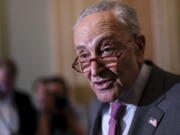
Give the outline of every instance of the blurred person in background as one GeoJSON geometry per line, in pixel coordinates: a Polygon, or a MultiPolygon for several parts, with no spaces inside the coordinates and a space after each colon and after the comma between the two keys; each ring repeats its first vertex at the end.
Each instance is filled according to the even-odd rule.
{"type": "Polygon", "coordinates": [[[132,8],[117,1],[106,0],[102,0],[90,6],[82,11],[74,27],[74,42],[77,56],[72,66],[77,72],[81,73],[85,76],[98,99],[92,101],[89,111],[89,119],[90,125],[89,134],[92,135],[155,135],[180,135],[180,76],[165,71],[157,66],[151,61],[144,60],[145,41],[145,37],[141,34],[140,27],[136,13],[132,8]]]}
{"type": "Polygon", "coordinates": [[[38,79],[35,83],[36,99],[37,97],[38,103],[37,107],[39,114],[39,118],[37,130],[37,135],[83,135],[84,133],[83,128],[81,127],[74,109],[69,101],[68,96],[68,89],[64,79],[58,76],[54,76],[50,77],[47,77],[38,79]]]}
{"type": "Polygon", "coordinates": [[[33,135],[35,134],[36,124],[36,113],[31,102],[30,101],[29,97],[25,94],[19,91],[16,87],[17,68],[15,63],[13,60],[6,58],[0,58],[0,135],[12,135],[16,134],[25,135],[33,135]]]}

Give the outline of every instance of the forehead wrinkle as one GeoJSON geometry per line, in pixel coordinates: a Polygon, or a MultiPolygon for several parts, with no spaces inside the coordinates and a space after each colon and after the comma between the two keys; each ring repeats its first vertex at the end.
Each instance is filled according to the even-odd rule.
{"type": "MultiPolygon", "coordinates": [[[[101,20],[99,22],[99,26],[103,26],[105,28],[110,28],[108,29],[115,31],[113,30],[117,30],[117,27],[118,29],[120,25],[123,25],[119,23],[116,17],[113,12],[109,11],[103,11],[108,13],[103,13],[103,12],[99,14],[101,18],[101,20]]],[[[120,30],[119,28],[118,30],[120,30]]]]}
{"type": "Polygon", "coordinates": [[[80,22],[76,27],[74,33],[75,45],[78,46],[87,46],[85,47],[86,49],[88,45],[88,49],[94,46],[92,45],[94,44],[98,45],[96,44],[101,41],[103,40],[101,39],[106,37],[100,37],[103,35],[108,36],[113,34],[114,33],[118,34],[120,39],[123,41],[127,34],[125,25],[120,23],[117,19],[115,15],[110,11],[101,11],[103,12],[98,12],[85,17],[80,22]],[[110,35],[107,35],[108,34],[110,35]]]}
{"type": "Polygon", "coordinates": [[[125,25],[120,23],[119,22],[114,14],[110,11],[101,11],[103,12],[98,12],[90,15],[82,19],[76,29],[77,31],[76,31],[79,35],[80,38],[92,37],[92,38],[97,35],[101,32],[105,30],[112,31],[118,31],[120,32],[124,30],[125,29],[125,25]],[[79,29],[77,30],[78,26],[81,27],[80,32],[79,29]]]}
{"type": "Polygon", "coordinates": [[[77,45],[76,48],[76,50],[80,50],[85,48],[85,45],[77,45]]]}
{"type": "Polygon", "coordinates": [[[106,12],[100,12],[98,15],[99,17],[96,22],[92,23],[94,22],[90,23],[89,27],[90,26],[89,36],[93,36],[95,34],[93,33],[97,34],[101,33],[100,32],[104,30],[104,31],[108,30],[109,32],[112,31],[120,32],[124,30],[125,28],[124,24],[120,24],[117,20],[117,19],[113,13],[109,12],[105,13],[106,12]]]}
{"type": "Polygon", "coordinates": [[[108,33],[107,35],[107,33],[103,35],[98,36],[100,37],[98,38],[94,41],[94,43],[96,46],[100,44],[105,40],[114,40],[116,38],[112,35],[115,35],[112,33],[108,33]]]}
{"type": "Polygon", "coordinates": [[[101,35],[95,39],[93,41],[92,39],[91,45],[85,46],[87,45],[79,45],[75,48],[78,50],[85,49],[89,48],[87,49],[91,48],[94,48],[95,51],[97,49],[100,44],[101,46],[101,43],[105,40],[116,40],[116,38],[115,38],[113,33],[107,33],[109,34],[105,33],[107,34],[101,35]]]}

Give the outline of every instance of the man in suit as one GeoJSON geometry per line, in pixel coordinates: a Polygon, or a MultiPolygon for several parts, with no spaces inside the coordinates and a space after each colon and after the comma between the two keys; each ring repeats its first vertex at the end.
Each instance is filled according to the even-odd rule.
{"type": "Polygon", "coordinates": [[[12,60],[5,58],[1,58],[0,61],[0,135],[12,135],[16,134],[25,135],[33,135],[35,134],[36,124],[36,114],[34,109],[30,101],[29,97],[21,92],[18,91],[15,86],[15,81],[17,73],[17,69],[15,64],[12,60]]]}
{"type": "Polygon", "coordinates": [[[82,11],[74,27],[74,41],[77,57],[72,66],[76,71],[82,73],[87,79],[93,91],[96,95],[98,100],[93,100],[89,110],[90,117],[89,118],[90,125],[89,134],[92,135],[155,135],[180,135],[180,121],[180,77],[164,71],[149,61],[145,61],[143,56],[145,47],[145,37],[141,34],[140,27],[135,11],[131,8],[118,2],[108,1],[101,1],[82,11]]]}

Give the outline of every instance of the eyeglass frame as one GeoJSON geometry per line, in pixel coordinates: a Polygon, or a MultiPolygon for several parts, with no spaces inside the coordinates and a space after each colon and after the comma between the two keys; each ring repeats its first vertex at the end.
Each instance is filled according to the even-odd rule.
{"type": "MultiPolygon", "coordinates": [[[[109,56],[111,55],[107,56],[106,56],[98,58],[97,57],[95,58],[91,58],[88,60],[82,62],[78,62],[79,56],[76,57],[72,65],[72,67],[76,72],[81,73],[86,73],[84,72],[83,72],[77,69],[75,66],[78,65],[81,67],[80,63],[86,62],[90,64],[92,61],[96,61],[97,63],[97,61],[103,63],[104,64],[102,59],[105,58],[111,57],[113,55],[109,56]]],[[[123,49],[121,49],[114,53],[116,54],[112,57],[117,57],[115,58],[119,59],[122,53],[119,53],[119,51],[121,51],[127,48],[125,46],[132,40],[130,39],[134,39],[134,37],[136,37],[131,35],[130,37],[122,46],[123,49]]]]}

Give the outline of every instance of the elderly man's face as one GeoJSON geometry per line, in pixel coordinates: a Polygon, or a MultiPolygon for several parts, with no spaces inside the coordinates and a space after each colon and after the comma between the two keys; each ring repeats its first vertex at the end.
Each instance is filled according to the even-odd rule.
{"type": "Polygon", "coordinates": [[[106,102],[110,102],[120,98],[120,96],[130,88],[135,80],[143,62],[143,58],[144,46],[136,41],[130,35],[127,30],[126,26],[117,22],[116,18],[112,12],[108,11],[101,12],[95,13],[85,17],[79,22],[75,28],[74,33],[74,41],[76,50],[78,56],[83,57],[97,58],[101,58],[105,56],[117,52],[121,55],[116,62],[111,64],[115,66],[111,66],[109,67],[101,63],[97,60],[92,60],[90,63],[90,67],[88,72],[84,73],[85,77],[87,78],[92,89],[95,93],[99,100],[106,102]]]}

